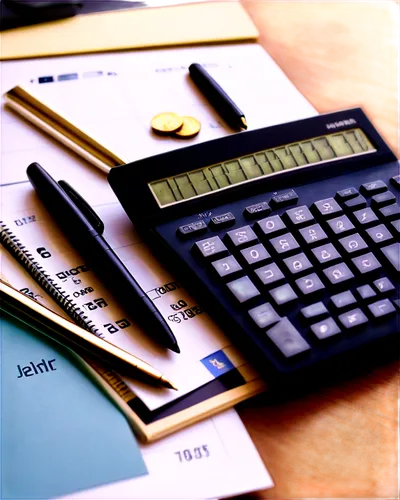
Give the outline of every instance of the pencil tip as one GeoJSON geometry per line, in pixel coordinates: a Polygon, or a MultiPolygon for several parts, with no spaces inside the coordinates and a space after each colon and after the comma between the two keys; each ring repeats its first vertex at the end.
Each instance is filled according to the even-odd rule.
{"type": "Polygon", "coordinates": [[[248,127],[247,122],[244,116],[241,117],[242,127],[245,129],[249,128],[248,127]]]}
{"type": "Polygon", "coordinates": [[[161,381],[162,385],[166,387],[177,391],[178,389],[173,383],[163,376],[160,379],[160,383],[161,381]]]}

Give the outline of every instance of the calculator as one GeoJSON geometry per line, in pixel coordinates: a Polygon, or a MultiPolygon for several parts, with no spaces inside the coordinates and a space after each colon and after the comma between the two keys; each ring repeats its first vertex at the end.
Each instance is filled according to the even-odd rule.
{"type": "Polygon", "coordinates": [[[399,162],[360,107],[256,130],[248,131],[181,149],[113,168],[109,175],[109,182],[129,217],[158,257],[184,284],[268,380],[292,383],[306,378],[315,379],[326,370],[339,372],[344,365],[362,366],[364,360],[377,358],[384,352],[398,353],[400,295],[399,290],[400,262],[400,179],[399,162]]]}

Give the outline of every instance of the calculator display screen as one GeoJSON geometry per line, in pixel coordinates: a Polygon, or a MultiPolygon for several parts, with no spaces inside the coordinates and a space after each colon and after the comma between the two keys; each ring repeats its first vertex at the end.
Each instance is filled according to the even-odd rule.
{"type": "Polygon", "coordinates": [[[291,169],[297,168],[342,158],[355,156],[375,151],[375,149],[363,131],[359,128],[323,135],[299,142],[291,143],[270,149],[259,151],[243,157],[232,159],[221,163],[190,171],[166,178],[152,181],[149,186],[160,207],[164,207],[221,190],[253,180],[291,169]]]}

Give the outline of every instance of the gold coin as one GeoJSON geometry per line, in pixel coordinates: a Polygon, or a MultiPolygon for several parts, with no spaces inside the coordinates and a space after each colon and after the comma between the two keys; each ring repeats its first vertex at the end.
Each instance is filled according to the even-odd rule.
{"type": "Polygon", "coordinates": [[[183,118],[175,113],[169,112],[165,112],[167,113],[162,113],[157,115],[152,119],[151,124],[153,130],[157,132],[165,133],[169,133],[177,131],[182,126],[183,122],[183,118]]]}
{"type": "Polygon", "coordinates": [[[183,116],[183,124],[181,128],[173,134],[180,137],[189,138],[195,136],[200,131],[201,125],[199,121],[196,118],[188,116],[183,116]]]}

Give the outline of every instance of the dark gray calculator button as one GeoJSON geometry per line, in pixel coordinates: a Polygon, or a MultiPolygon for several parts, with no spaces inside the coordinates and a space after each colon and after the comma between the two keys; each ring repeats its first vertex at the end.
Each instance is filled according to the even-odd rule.
{"type": "Polygon", "coordinates": [[[358,295],[361,300],[365,301],[369,301],[376,297],[376,293],[372,288],[370,285],[363,285],[365,286],[358,287],[356,290],[358,295]]]}
{"type": "Polygon", "coordinates": [[[263,219],[257,222],[255,227],[257,228],[259,233],[262,235],[272,236],[273,235],[279,234],[287,230],[286,226],[282,220],[279,215],[274,215],[263,219]]]}
{"type": "Polygon", "coordinates": [[[296,285],[300,292],[302,296],[309,296],[313,294],[322,292],[325,288],[325,287],[317,274],[315,273],[300,278],[295,281],[296,285]]]}
{"type": "Polygon", "coordinates": [[[254,322],[260,329],[264,329],[278,322],[281,318],[273,308],[271,304],[265,303],[252,309],[248,311],[248,313],[254,322]]]}
{"type": "Polygon", "coordinates": [[[233,225],[235,221],[235,216],[231,213],[233,212],[229,212],[222,214],[211,217],[210,221],[209,226],[214,229],[219,229],[233,225]]]}
{"type": "Polygon", "coordinates": [[[191,223],[181,226],[177,229],[177,233],[179,237],[183,239],[191,236],[205,233],[207,230],[207,226],[203,220],[199,220],[201,221],[195,221],[191,223]]]}
{"type": "Polygon", "coordinates": [[[398,312],[400,311],[400,299],[396,299],[392,301],[398,312]]]}
{"type": "Polygon", "coordinates": [[[400,220],[396,220],[396,221],[391,222],[391,228],[396,238],[396,239],[400,239],[400,220]]]}
{"type": "Polygon", "coordinates": [[[359,193],[356,188],[352,187],[350,187],[339,191],[336,193],[335,198],[338,202],[343,202],[349,199],[356,197],[359,193]]]}
{"type": "Polygon", "coordinates": [[[349,211],[353,211],[361,209],[367,206],[367,202],[365,198],[364,197],[360,195],[356,197],[349,200],[344,203],[344,208],[349,211]]]}
{"type": "Polygon", "coordinates": [[[380,207],[384,207],[392,204],[396,202],[396,196],[392,193],[389,191],[382,193],[372,197],[371,203],[371,207],[375,208],[380,207]]]}
{"type": "Polygon", "coordinates": [[[375,180],[377,181],[372,181],[364,184],[360,187],[360,191],[366,196],[370,196],[387,191],[387,185],[381,180],[375,180]]]}
{"type": "Polygon", "coordinates": [[[328,268],[323,271],[326,277],[329,281],[331,285],[338,285],[349,281],[353,279],[354,277],[353,273],[350,270],[346,264],[342,262],[328,268]]]}
{"type": "Polygon", "coordinates": [[[368,246],[361,236],[358,234],[353,234],[355,235],[348,236],[339,240],[339,243],[343,249],[347,254],[356,254],[368,248],[368,246]]]}
{"type": "Polygon", "coordinates": [[[298,200],[298,196],[295,192],[294,190],[289,190],[285,192],[277,194],[271,198],[270,204],[274,206],[274,208],[280,208],[289,205],[296,204],[298,200]]]}
{"type": "Polygon", "coordinates": [[[342,332],[334,320],[330,317],[310,326],[311,330],[316,337],[321,340],[331,337],[342,332]]]}
{"type": "Polygon", "coordinates": [[[367,306],[373,318],[378,319],[382,318],[395,313],[396,311],[395,307],[393,305],[389,299],[384,299],[373,303],[367,306]]]}
{"type": "Polygon", "coordinates": [[[380,216],[385,219],[390,221],[399,219],[400,217],[400,209],[399,205],[397,203],[381,208],[379,211],[380,216]]]}
{"type": "Polygon", "coordinates": [[[328,219],[342,214],[342,209],[339,205],[334,198],[329,198],[321,200],[315,202],[312,206],[312,210],[314,214],[318,217],[322,217],[324,219],[328,219]]]}
{"type": "Polygon", "coordinates": [[[243,303],[247,301],[260,295],[259,291],[252,282],[248,276],[243,277],[235,280],[231,282],[227,283],[227,286],[239,303],[243,303]]]}
{"type": "Polygon", "coordinates": [[[296,227],[302,227],[312,222],[314,222],[314,218],[307,206],[301,206],[285,211],[285,217],[289,223],[296,227]]]}
{"type": "Polygon", "coordinates": [[[312,268],[312,265],[304,253],[300,253],[285,259],[283,261],[289,272],[293,275],[299,275],[307,271],[312,268]]]}
{"type": "Polygon", "coordinates": [[[270,255],[262,244],[258,244],[241,250],[241,254],[246,263],[251,266],[256,265],[260,265],[266,261],[270,260],[270,255]]]}
{"type": "Polygon", "coordinates": [[[352,259],[352,263],[356,268],[359,274],[364,275],[371,273],[375,273],[379,271],[382,267],[380,263],[377,259],[373,253],[368,253],[352,259]]]}
{"type": "Polygon", "coordinates": [[[392,177],[390,180],[391,184],[398,190],[400,190],[400,175],[399,175],[392,177]]]}
{"type": "Polygon", "coordinates": [[[305,243],[311,246],[316,244],[321,243],[327,240],[327,236],[326,234],[319,224],[315,224],[299,230],[301,236],[305,243]]]}
{"type": "Polygon", "coordinates": [[[395,291],[396,289],[395,287],[387,277],[383,277],[383,278],[378,279],[373,282],[373,285],[378,292],[382,295],[389,295],[395,291]]]}
{"type": "Polygon", "coordinates": [[[288,283],[273,289],[269,292],[274,301],[277,306],[283,306],[288,304],[298,299],[298,297],[292,288],[288,283]]]}
{"type": "Polygon", "coordinates": [[[244,227],[234,229],[230,231],[226,234],[226,238],[229,243],[235,247],[247,246],[253,243],[257,242],[257,237],[253,230],[250,226],[242,226],[244,227]]]}
{"type": "Polygon", "coordinates": [[[335,309],[338,310],[342,310],[347,309],[353,305],[357,303],[356,299],[352,293],[350,293],[352,292],[348,290],[341,293],[335,295],[331,297],[331,302],[335,309]]]}
{"type": "Polygon", "coordinates": [[[218,236],[214,236],[197,242],[193,245],[193,249],[198,251],[202,257],[211,260],[215,260],[216,258],[227,254],[228,252],[227,248],[218,236]]]}
{"type": "Polygon", "coordinates": [[[379,219],[370,207],[368,207],[354,212],[353,216],[356,223],[360,226],[364,228],[366,228],[374,225],[378,223],[379,223],[379,219]]]}
{"type": "Polygon", "coordinates": [[[270,239],[269,243],[273,249],[277,254],[288,254],[292,253],[299,248],[299,245],[291,233],[286,233],[286,234],[270,239]]]}
{"type": "Polygon", "coordinates": [[[380,225],[374,227],[366,230],[366,232],[370,240],[373,244],[378,245],[382,244],[385,242],[389,242],[394,239],[392,235],[388,229],[384,224],[380,224],[380,225]]]}
{"type": "Polygon", "coordinates": [[[388,246],[381,249],[381,251],[395,272],[400,272],[400,243],[395,243],[393,244],[388,246]]]}
{"type": "Polygon", "coordinates": [[[271,211],[271,210],[268,203],[266,202],[262,202],[248,206],[245,208],[243,213],[246,218],[250,219],[259,218],[257,217],[268,215],[271,211]]]}
{"type": "Polygon", "coordinates": [[[322,245],[311,250],[314,256],[317,263],[323,266],[326,265],[331,264],[336,261],[341,260],[341,256],[336,249],[331,243],[327,243],[329,244],[322,245]]]}
{"type": "Polygon", "coordinates": [[[338,235],[343,235],[351,233],[355,231],[355,227],[346,215],[341,216],[327,221],[329,227],[332,233],[338,235]]]}
{"type": "Polygon", "coordinates": [[[288,319],[286,317],[281,319],[278,323],[265,333],[286,358],[289,358],[306,351],[310,349],[310,346],[288,319]]]}
{"type": "Polygon", "coordinates": [[[319,302],[312,304],[301,309],[300,313],[305,320],[310,321],[316,321],[319,319],[321,319],[329,314],[327,309],[323,302],[319,302]]]}
{"type": "Polygon", "coordinates": [[[275,285],[285,279],[284,275],[275,263],[272,263],[255,270],[255,273],[260,281],[262,285],[268,286],[275,285]]]}
{"type": "Polygon", "coordinates": [[[368,323],[368,319],[361,309],[357,308],[343,314],[338,317],[339,321],[346,330],[348,330],[359,327],[368,323]]]}
{"type": "Polygon", "coordinates": [[[243,270],[237,261],[233,256],[228,256],[224,258],[213,262],[212,265],[219,277],[224,279],[233,277],[231,276],[243,270]]]}

